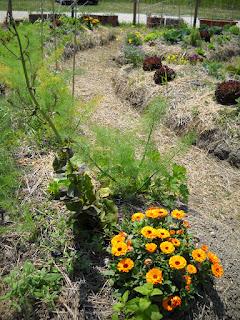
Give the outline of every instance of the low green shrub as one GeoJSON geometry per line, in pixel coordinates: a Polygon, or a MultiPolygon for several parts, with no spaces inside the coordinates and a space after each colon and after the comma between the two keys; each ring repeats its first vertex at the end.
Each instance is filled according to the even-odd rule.
{"type": "Polygon", "coordinates": [[[224,69],[224,65],[222,63],[214,61],[207,61],[203,63],[203,65],[206,70],[208,74],[218,79],[224,79],[225,77],[224,69]]]}
{"type": "Polygon", "coordinates": [[[195,47],[198,46],[199,46],[199,45],[201,41],[201,37],[198,29],[196,28],[192,28],[190,35],[190,44],[195,47]]]}
{"type": "Polygon", "coordinates": [[[7,294],[1,297],[1,300],[10,300],[12,304],[18,311],[22,311],[26,313],[30,313],[32,308],[33,304],[39,301],[46,303],[49,307],[53,307],[56,300],[58,296],[61,282],[62,276],[57,269],[48,270],[45,268],[37,269],[30,261],[26,261],[21,269],[17,268],[11,271],[9,275],[4,278],[4,282],[9,286],[9,290],[7,294]]]}
{"type": "Polygon", "coordinates": [[[162,31],[156,30],[154,31],[153,31],[149,33],[144,36],[144,42],[149,42],[159,39],[161,36],[162,38],[163,33],[162,31]]]}
{"type": "Polygon", "coordinates": [[[16,203],[15,196],[15,191],[19,188],[20,182],[20,172],[13,158],[13,155],[17,146],[17,142],[18,134],[17,129],[14,133],[13,131],[12,114],[8,107],[5,99],[0,97],[0,121],[1,125],[0,146],[0,208],[1,208],[7,211],[13,208],[16,203]]]}
{"type": "Polygon", "coordinates": [[[177,43],[183,40],[184,37],[190,33],[188,29],[182,28],[184,29],[171,29],[164,32],[163,36],[164,40],[171,43],[172,44],[177,43]]]}
{"type": "Polygon", "coordinates": [[[137,67],[142,66],[144,59],[145,55],[143,51],[139,48],[135,46],[125,45],[123,50],[124,54],[124,55],[126,62],[131,64],[135,67],[137,67]]]}
{"type": "Polygon", "coordinates": [[[160,155],[152,139],[153,132],[157,127],[158,121],[164,114],[166,107],[166,103],[162,100],[158,98],[151,103],[144,117],[144,121],[141,125],[141,130],[145,129],[146,139],[139,138],[138,129],[123,133],[118,130],[110,128],[96,127],[93,128],[94,137],[91,141],[82,138],[81,143],[85,146],[85,150],[82,150],[79,156],[85,162],[89,161],[89,155],[95,162],[102,170],[98,172],[98,178],[104,187],[109,186],[115,195],[119,195],[123,198],[133,198],[137,195],[142,194],[150,200],[160,201],[171,208],[177,199],[181,199],[183,202],[187,202],[188,196],[188,191],[186,185],[186,171],[183,167],[175,165],[172,166],[170,162],[160,155]]]}
{"type": "Polygon", "coordinates": [[[240,28],[237,26],[231,26],[228,31],[233,34],[236,35],[240,35],[240,28]]]}
{"type": "Polygon", "coordinates": [[[131,32],[127,34],[126,40],[126,44],[129,45],[139,46],[143,44],[143,35],[139,32],[135,31],[137,32],[131,32]]]}

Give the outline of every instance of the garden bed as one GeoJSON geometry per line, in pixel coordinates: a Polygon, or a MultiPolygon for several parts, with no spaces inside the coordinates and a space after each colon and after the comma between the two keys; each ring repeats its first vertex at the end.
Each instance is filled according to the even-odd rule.
{"type": "MultiPolygon", "coordinates": [[[[159,94],[167,98],[169,109],[164,123],[180,135],[194,131],[197,134],[195,143],[201,148],[205,149],[210,153],[222,160],[226,160],[235,167],[240,168],[239,132],[240,131],[237,107],[222,106],[215,100],[215,89],[220,80],[208,75],[206,69],[201,62],[192,64],[187,60],[189,56],[197,56],[193,47],[181,47],[181,44],[168,45],[161,40],[157,40],[153,43],[145,44],[139,49],[146,56],[152,56],[157,55],[162,58],[162,63],[175,70],[177,77],[166,85],[161,86],[154,84],[153,78],[156,71],[143,72],[141,62],[138,69],[128,64],[122,67],[116,77],[113,79],[116,92],[123,99],[127,100],[132,106],[140,111],[144,110],[152,99],[159,94]]],[[[215,49],[213,50],[201,49],[204,53],[204,57],[198,56],[203,60],[209,61],[214,65],[218,61],[225,61],[240,55],[239,37],[231,37],[231,40],[218,43],[218,35],[213,36],[215,49]]],[[[120,56],[115,59],[120,65],[128,62],[124,60],[124,55],[120,56]]]]}

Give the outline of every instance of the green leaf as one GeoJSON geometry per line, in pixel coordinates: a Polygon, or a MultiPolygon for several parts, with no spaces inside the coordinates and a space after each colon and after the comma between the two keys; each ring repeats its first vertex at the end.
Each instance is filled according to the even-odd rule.
{"type": "Polygon", "coordinates": [[[149,299],[145,298],[140,298],[139,301],[139,310],[144,311],[151,305],[151,301],[149,299]]]}
{"type": "Polygon", "coordinates": [[[163,293],[160,289],[156,288],[154,288],[150,295],[151,296],[162,295],[163,293]]]}
{"type": "Polygon", "coordinates": [[[124,304],[119,302],[119,303],[114,304],[113,306],[113,310],[117,312],[120,312],[122,309],[124,305],[124,304]]]}
{"type": "Polygon", "coordinates": [[[137,312],[139,309],[139,305],[138,307],[139,302],[139,298],[135,298],[130,300],[126,303],[126,311],[129,312],[137,312]]]}
{"type": "Polygon", "coordinates": [[[112,315],[112,320],[119,320],[118,313],[117,315],[116,313],[112,315]]]}
{"type": "Polygon", "coordinates": [[[146,296],[150,295],[153,290],[153,284],[149,283],[147,283],[143,285],[138,287],[134,288],[135,291],[143,295],[147,295],[146,296]]]}
{"type": "Polygon", "coordinates": [[[153,320],[159,320],[163,318],[162,314],[159,311],[159,309],[157,305],[153,304],[149,307],[148,311],[150,315],[150,319],[153,320]]]}
{"type": "Polygon", "coordinates": [[[109,196],[111,193],[111,192],[110,188],[106,187],[107,188],[103,188],[99,189],[98,194],[99,192],[99,196],[102,198],[105,198],[109,196]]]}
{"type": "Polygon", "coordinates": [[[125,304],[128,300],[129,295],[129,291],[126,291],[121,298],[121,301],[125,304]]]}

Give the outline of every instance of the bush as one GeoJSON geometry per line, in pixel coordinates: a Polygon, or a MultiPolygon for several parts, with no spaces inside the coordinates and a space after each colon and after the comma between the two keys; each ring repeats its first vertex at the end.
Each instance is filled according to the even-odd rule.
{"type": "Polygon", "coordinates": [[[123,50],[124,52],[125,59],[127,63],[131,63],[135,67],[141,66],[143,62],[145,54],[144,53],[141,49],[135,46],[126,45],[123,50]]]}
{"type": "Polygon", "coordinates": [[[179,30],[175,29],[171,29],[166,31],[165,31],[163,35],[165,41],[170,42],[172,44],[177,43],[183,40],[183,37],[189,34],[189,30],[187,29],[181,29],[179,30]]]}
{"type": "Polygon", "coordinates": [[[237,99],[240,98],[240,81],[232,80],[228,80],[230,81],[223,82],[219,84],[218,84],[215,94],[218,103],[225,105],[229,105],[238,104],[237,99]]]}
{"type": "Polygon", "coordinates": [[[163,158],[159,153],[152,139],[152,135],[165,111],[166,107],[166,103],[160,99],[155,99],[149,107],[144,117],[144,120],[140,128],[137,128],[133,131],[124,133],[118,130],[110,128],[96,127],[93,128],[94,138],[92,141],[82,139],[81,144],[86,147],[79,155],[81,161],[88,162],[90,154],[92,164],[96,163],[102,169],[98,173],[98,179],[101,183],[103,187],[109,187],[115,196],[119,196],[126,199],[132,199],[139,195],[143,195],[150,200],[160,201],[165,205],[170,207],[174,206],[176,200],[179,199],[186,203],[188,199],[188,191],[186,185],[186,171],[183,167],[170,163],[163,158]],[[139,139],[139,131],[144,129],[143,134],[146,138],[139,139]]]}
{"type": "Polygon", "coordinates": [[[141,320],[168,318],[171,314],[175,315],[174,319],[178,319],[179,314],[188,308],[189,302],[197,295],[199,290],[203,284],[212,285],[212,281],[213,277],[220,278],[224,272],[219,259],[213,252],[209,251],[207,246],[197,247],[194,245],[188,232],[189,224],[185,219],[185,212],[181,210],[173,210],[170,215],[165,208],[149,208],[145,213],[139,212],[132,215],[131,222],[127,218],[122,224],[121,232],[112,238],[110,251],[113,257],[113,261],[110,265],[110,270],[111,278],[117,291],[119,297],[119,301],[113,308],[115,312],[114,319],[119,319],[123,316],[128,319],[143,319],[141,320]]]}
{"type": "Polygon", "coordinates": [[[216,77],[218,79],[224,79],[223,64],[219,62],[211,61],[205,61],[203,65],[209,75],[216,77]]]}
{"type": "Polygon", "coordinates": [[[190,43],[191,45],[196,47],[197,45],[198,47],[200,40],[201,42],[201,37],[198,29],[197,28],[193,28],[191,31],[190,36],[190,43]]]}
{"type": "Polygon", "coordinates": [[[4,296],[0,298],[3,300],[11,300],[13,305],[18,311],[22,310],[26,312],[31,312],[32,304],[37,301],[41,301],[47,304],[51,307],[53,307],[55,301],[58,296],[60,287],[60,282],[62,278],[61,274],[55,269],[49,272],[46,268],[36,269],[34,265],[30,261],[26,261],[23,266],[22,269],[16,268],[10,272],[10,274],[3,280],[9,285],[10,291],[4,296]]]}
{"type": "Polygon", "coordinates": [[[240,28],[237,26],[232,26],[229,28],[229,32],[235,35],[240,35],[240,28]]]}
{"type": "Polygon", "coordinates": [[[144,36],[144,42],[150,42],[158,39],[162,36],[163,32],[161,31],[156,30],[154,31],[153,31],[144,36]]]}
{"type": "Polygon", "coordinates": [[[143,66],[143,70],[146,71],[150,71],[158,69],[162,66],[161,58],[156,56],[151,56],[153,57],[147,57],[144,59],[143,66]]]}
{"type": "Polygon", "coordinates": [[[167,66],[163,66],[155,72],[154,76],[154,80],[156,84],[163,84],[169,82],[167,81],[172,81],[176,76],[176,75],[175,71],[167,66]]]}
{"type": "Polygon", "coordinates": [[[126,43],[126,44],[130,45],[139,46],[143,44],[143,37],[140,32],[135,31],[137,32],[132,32],[127,34],[126,43]]]}

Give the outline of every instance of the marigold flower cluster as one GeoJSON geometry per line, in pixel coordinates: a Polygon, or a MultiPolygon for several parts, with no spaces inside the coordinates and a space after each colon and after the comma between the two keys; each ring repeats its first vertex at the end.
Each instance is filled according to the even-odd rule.
{"type": "Polygon", "coordinates": [[[224,272],[220,260],[217,255],[210,251],[207,245],[194,246],[188,231],[190,227],[189,221],[185,220],[187,216],[185,212],[177,209],[170,212],[164,208],[153,207],[143,212],[139,212],[132,214],[130,223],[128,220],[124,225],[123,231],[116,235],[111,240],[111,252],[114,258],[111,267],[114,272],[115,284],[119,288],[123,286],[127,287],[128,282],[131,289],[138,278],[140,283],[149,283],[160,288],[164,288],[161,304],[159,307],[164,312],[171,312],[177,308],[181,309],[183,300],[186,307],[188,298],[192,297],[197,290],[199,281],[202,276],[209,279],[213,276],[217,278],[221,277],[224,272]]]}

